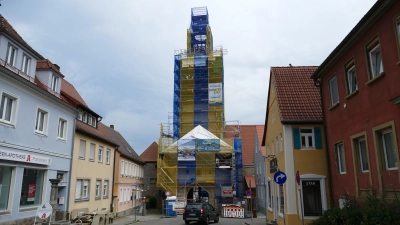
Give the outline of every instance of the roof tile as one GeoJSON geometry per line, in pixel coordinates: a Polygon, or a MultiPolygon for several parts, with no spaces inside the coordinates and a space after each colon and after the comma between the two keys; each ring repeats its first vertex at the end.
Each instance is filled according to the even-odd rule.
{"type": "Polygon", "coordinates": [[[110,143],[111,144],[118,145],[107,133],[104,128],[106,126],[100,122],[97,123],[97,129],[87,124],[82,122],[83,121],[76,120],[76,129],[77,131],[81,131],[92,134],[93,135],[110,143]]]}
{"type": "Polygon", "coordinates": [[[158,156],[158,147],[159,147],[157,143],[155,142],[153,142],[140,156],[140,158],[146,162],[157,162],[158,156]]]}
{"type": "Polygon", "coordinates": [[[77,91],[73,85],[64,79],[62,79],[61,90],[62,95],[66,95],[65,94],[69,97],[71,97],[79,103],[87,107],[88,107],[86,103],[80,95],[78,91],[77,91]]]}
{"type": "Polygon", "coordinates": [[[58,73],[63,77],[65,76],[60,72],[60,71],[58,67],[53,64],[50,60],[46,59],[42,60],[37,60],[36,69],[39,70],[44,70],[51,69],[58,73]]]}
{"type": "Polygon", "coordinates": [[[323,121],[320,95],[318,87],[315,86],[312,79],[309,79],[318,67],[316,66],[306,66],[296,67],[291,66],[287,67],[271,67],[271,75],[273,79],[277,97],[280,116],[282,122],[319,122],[323,121]]]}

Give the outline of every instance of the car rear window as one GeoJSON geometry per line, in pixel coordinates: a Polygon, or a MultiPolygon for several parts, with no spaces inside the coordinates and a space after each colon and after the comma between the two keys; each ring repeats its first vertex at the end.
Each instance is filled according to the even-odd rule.
{"type": "Polygon", "coordinates": [[[191,204],[189,205],[187,205],[186,208],[189,209],[201,209],[201,205],[199,204],[192,204],[194,205],[191,204]]]}

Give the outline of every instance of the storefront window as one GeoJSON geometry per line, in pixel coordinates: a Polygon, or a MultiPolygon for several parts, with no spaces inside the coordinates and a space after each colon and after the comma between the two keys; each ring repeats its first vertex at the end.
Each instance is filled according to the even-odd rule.
{"type": "Polygon", "coordinates": [[[20,207],[25,207],[36,206],[40,204],[41,204],[42,194],[43,189],[44,171],[42,170],[29,169],[25,168],[24,173],[22,185],[20,204],[20,207]]]}
{"type": "Polygon", "coordinates": [[[0,166],[0,210],[7,210],[8,206],[9,195],[11,179],[12,171],[12,169],[13,168],[9,167],[0,166]]]}

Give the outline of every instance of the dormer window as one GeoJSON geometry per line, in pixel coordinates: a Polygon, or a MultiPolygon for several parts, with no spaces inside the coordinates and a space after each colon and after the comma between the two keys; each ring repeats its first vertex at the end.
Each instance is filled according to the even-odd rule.
{"type": "Polygon", "coordinates": [[[29,74],[30,60],[29,56],[28,58],[24,53],[23,58],[21,71],[26,74],[29,74]]]}
{"type": "Polygon", "coordinates": [[[88,117],[88,124],[91,125],[92,125],[92,115],[89,114],[88,117]]]}
{"type": "Polygon", "coordinates": [[[9,65],[14,66],[15,66],[17,51],[18,50],[14,47],[10,45],[8,45],[8,47],[6,61],[9,65]]]}
{"type": "Polygon", "coordinates": [[[92,118],[92,126],[95,127],[96,127],[96,118],[94,115],[92,118]]]}
{"type": "Polygon", "coordinates": [[[84,111],[83,114],[82,121],[85,123],[87,123],[87,112],[84,111]]]}
{"type": "Polygon", "coordinates": [[[52,78],[51,86],[51,90],[55,91],[56,92],[57,92],[58,84],[58,80],[59,78],[57,76],[53,75],[52,78]]]}
{"type": "Polygon", "coordinates": [[[96,128],[97,123],[97,119],[96,116],[92,115],[81,109],[78,109],[79,113],[78,114],[78,120],[83,121],[81,122],[87,123],[87,124],[96,128]]]}

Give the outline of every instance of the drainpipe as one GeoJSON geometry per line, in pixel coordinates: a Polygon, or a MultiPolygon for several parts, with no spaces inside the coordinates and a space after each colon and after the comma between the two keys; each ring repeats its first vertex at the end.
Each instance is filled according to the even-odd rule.
{"type": "Polygon", "coordinates": [[[111,181],[112,185],[111,201],[110,206],[111,212],[114,213],[114,209],[113,205],[114,199],[114,186],[115,174],[116,158],[116,154],[118,147],[119,146],[115,146],[114,157],[113,173],[112,182],[111,181]]]}
{"type": "MultiPolygon", "coordinates": [[[[73,125],[73,136],[72,140],[71,155],[70,166],[69,177],[67,195],[68,193],[68,198],[66,202],[66,214],[68,217],[68,218],[65,219],[69,219],[69,202],[70,197],[72,174],[72,168],[74,153],[75,134],[76,132],[76,118],[75,121],[73,125]]],[[[75,116],[77,116],[76,114],[75,116]]]]}
{"type": "Polygon", "coordinates": [[[331,162],[329,154],[329,150],[327,134],[327,127],[325,119],[325,115],[324,104],[322,96],[322,87],[320,79],[318,79],[315,77],[313,77],[314,83],[315,86],[319,88],[321,100],[321,104],[323,119],[325,141],[326,153],[326,157],[328,173],[329,192],[330,196],[329,195],[330,201],[330,208],[332,208],[334,207],[333,196],[332,184],[331,175],[331,167],[330,169],[331,162]]]}

